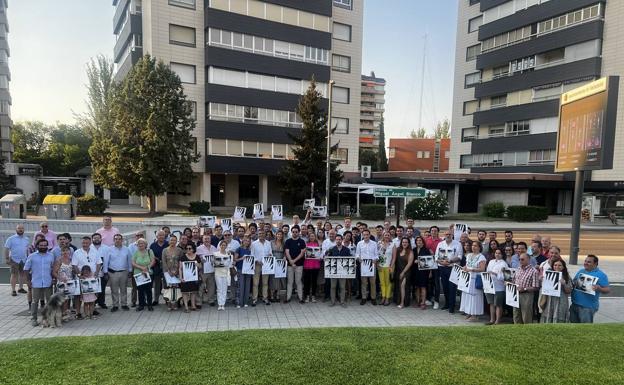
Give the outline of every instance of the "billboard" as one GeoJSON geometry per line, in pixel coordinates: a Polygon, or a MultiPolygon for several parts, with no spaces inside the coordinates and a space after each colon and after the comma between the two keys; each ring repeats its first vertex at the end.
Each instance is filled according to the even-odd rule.
{"type": "Polygon", "coordinates": [[[565,93],[561,97],[557,143],[556,172],[567,172],[581,170],[611,169],[613,165],[613,158],[619,79],[616,75],[603,78],[565,93]]]}

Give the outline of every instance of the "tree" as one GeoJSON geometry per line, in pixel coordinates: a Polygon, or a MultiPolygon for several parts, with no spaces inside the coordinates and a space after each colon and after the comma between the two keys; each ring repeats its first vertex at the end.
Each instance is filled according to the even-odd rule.
{"type": "Polygon", "coordinates": [[[382,116],[379,129],[380,131],[379,140],[378,161],[378,165],[377,169],[380,171],[388,171],[388,161],[385,150],[385,122],[383,116],[382,116]]]}
{"type": "Polygon", "coordinates": [[[371,166],[371,171],[379,171],[379,163],[380,165],[379,155],[372,150],[360,148],[359,153],[359,166],[371,166]]]}
{"type": "Polygon", "coordinates": [[[6,159],[2,156],[0,156],[0,196],[2,196],[6,194],[8,190],[12,190],[14,187],[10,180],[9,176],[7,176],[5,167],[6,159]]]}
{"type": "Polygon", "coordinates": [[[410,136],[413,139],[422,139],[427,137],[425,128],[419,128],[417,131],[413,130],[411,131],[410,136]]]}
{"type": "Polygon", "coordinates": [[[112,88],[110,122],[112,123],[110,131],[106,137],[99,135],[94,138],[94,143],[90,150],[93,158],[93,176],[94,182],[106,188],[121,188],[135,195],[148,196],[151,215],[155,212],[155,197],[169,191],[179,191],[193,178],[191,164],[200,158],[194,151],[195,141],[192,135],[195,124],[192,114],[191,105],[186,98],[180,79],[172,70],[161,61],[146,55],[135,65],[120,85],[112,88]]]}
{"type": "MultiPolygon", "coordinates": [[[[313,78],[310,85],[305,94],[301,97],[296,111],[303,123],[303,127],[299,135],[289,135],[294,143],[294,160],[287,162],[286,166],[280,172],[279,179],[282,186],[282,192],[293,202],[302,202],[307,196],[308,186],[313,182],[316,189],[325,189],[326,173],[327,113],[321,105],[321,96],[317,89],[313,78]]],[[[343,173],[338,168],[337,163],[332,161],[330,165],[330,191],[335,190],[343,177],[343,173]]]]}
{"type": "Polygon", "coordinates": [[[450,123],[448,119],[446,119],[442,122],[438,122],[436,126],[436,128],[434,132],[434,138],[437,139],[443,139],[450,138],[450,123]]]}
{"type": "Polygon", "coordinates": [[[16,122],[13,126],[11,133],[11,140],[14,147],[13,158],[14,162],[21,163],[41,163],[42,158],[48,141],[51,128],[42,122],[36,121],[25,121],[23,122],[16,122]]]}

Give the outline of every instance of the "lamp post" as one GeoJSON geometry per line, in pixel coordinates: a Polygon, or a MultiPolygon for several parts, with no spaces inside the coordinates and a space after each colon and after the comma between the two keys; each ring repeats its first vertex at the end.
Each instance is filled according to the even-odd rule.
{"type": "Polygon", "coordinates": [[[335,82],[334,80],[329,80],[328,97],[329,102],[328,105],[327,131],[327,142],[326,165],[326,188],[325,205],[329,213],[330,180],[330,167],[331,145],[331,139],[332,105],[332,96],[333,86],[335,82]]]}

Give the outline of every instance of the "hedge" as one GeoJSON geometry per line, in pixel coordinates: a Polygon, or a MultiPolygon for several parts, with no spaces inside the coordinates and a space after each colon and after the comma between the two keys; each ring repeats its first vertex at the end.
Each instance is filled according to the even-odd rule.
{"type": "Polygon", "coordinates": [[[83,196],[77,198],[77,212],[81,215],[102,215],[108,207],[108,202],[106,199],[97,197],[91,194],[86,194],[83,196]]]}
{"type": "Polygon", "coordinates": [[[200,215],[209,215],[210,213],[210,203],[202,200],[203,201],[194,201],[189,203],[189,212],[193,214],[200,215]]]}
{"type": "Polygon", "coordinates": [[[494,201],[483,205],[482,212],[483,216],[494,218],[504,218],[506,209],[503,203],[498,201],[494,201]]]}
{"type": "Polygon", "coordinates": [[[360,206],[360,214],[363,219],[368,220],[384,220],[386,216],[386,209],[385,205],[379,204],[364,204],[360,206]]]}
{"type": "Polygon", "coordinates": [[[414,199],[407,204],[405,208],[405,217],[417,220],[436,220],[441,218],[447,213],[449,208],[447,199],[439,194],[430,194],[423,198],[414,199]]]}
{"type": "Polygon", "coordinates": [[[548,217],[548,208],[544,207],[534,206],[508,206],[506,212],[509,219],[519,222],[537,222],[546,220],[548,217]]]}

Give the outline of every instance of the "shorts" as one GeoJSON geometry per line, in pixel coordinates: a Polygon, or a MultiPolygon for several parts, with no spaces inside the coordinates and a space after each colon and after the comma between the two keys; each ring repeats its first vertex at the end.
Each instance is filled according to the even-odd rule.
{"type": "Polygon", "coordinates": [[[11,274],[21,274],[23,271],[24,266],[24,262],[16,262],[12,260],[10,262],[10,270],[11,274]]]}
{"type": "Polygon", "coordinates": [[[487,302],[489,305],[493,305],[497,306],[502,307],[505,305],[505,292],[503,291],[497,291],[496,294],[485,294],[487,302]]]}

